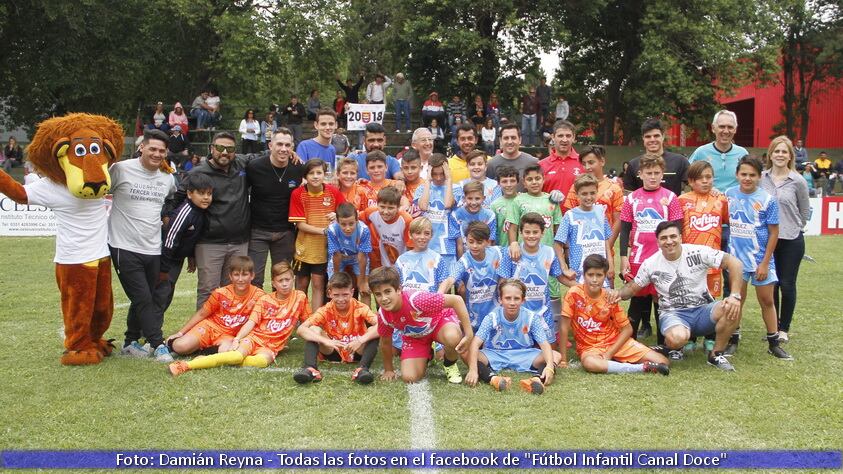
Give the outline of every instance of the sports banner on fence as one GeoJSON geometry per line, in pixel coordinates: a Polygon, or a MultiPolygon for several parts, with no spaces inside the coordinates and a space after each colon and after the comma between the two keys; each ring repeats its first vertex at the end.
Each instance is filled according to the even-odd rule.
{"type": "Polygon", "coordinates": [[[346,114],[347,118],[347,131],[364,131],[367,124],[374,122],[382,124],[385,111],[385,104],[349,104],[346,114]]]}
{"type": "Polygon", "coordinates": [[[32,236],[54,236],[56,232],[56,219],[51,209],[42,206],[18,204],[0,192],[0,236],[13,236],[17,237],[32,236]]]}

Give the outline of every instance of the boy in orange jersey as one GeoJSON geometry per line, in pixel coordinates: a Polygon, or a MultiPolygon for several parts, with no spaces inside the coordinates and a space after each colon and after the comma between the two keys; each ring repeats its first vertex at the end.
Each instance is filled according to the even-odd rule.
{"type": "MultiPolygon", "coordinates": [[[[603,287],[608,269],[608,261],[601,255],[589,255],[583,262],[584,283],[571,288],[565,295],[559,329],[561,340],[566,340],[569,327],[573,326],[577,353],[585,370],[592,373],[630,373],[641,372],[669,375],[668,358],[632,338],[632,327],[623,310],[616,304],[608,304],[606,291],[603,287]]],[[[563,351],[561,366],[567,366],[567,351],[563,351]]]]}
{"type": "MultiPolygon", "coordinates": [[[[729,225],[729,214],[727,197],[713,188],[714,177],[713,168],[708,161],[696,161],[689,166],[687,173],[688,181],[692,191],[679,196],[679,202],[683,212],[683,226],[682,231],[683,243],[702,245],[718,250],[722,249],[722,225],[729,225]]],[[[718,268],[711,268],[707,276],[708,290],[715,299],[722,295],[722,271],[718,268]]],[[[705,352],[710,352],[714,345],[714,335],[706,335],[705,344],[705,352]]],[[[696,348],[696,340],[691,340],[684,346],[684,352],[690,352],[696,348]]]]}
{"type": "MultiPolygon", "coordinates": [[[[609,246],[612,250],[621,228],[620,213],[624,198],[623,189],[613,180],[604,175],[604,167],[606,163],[604,147],[600,146],[589,146],[582,151],[579,157],[580,162],[587,173],[595,177],[598,182],[596,203],[604,205],[606,209],[605,214],[612,232],[611,236],[608,240],[609,246]]],[[[579,205],[579,200],[575,189],[572,185],[562,205],[563,214],[579,205]]],[[[609,280],[613,282],[614,276],[609,274],[609,280]]]]}
{"type": "Polygon", "coordinates": [[[371,233],[372,252],[370,256],[370,269],[373,270],[381,266],[393,266],[399,256],[412,246],[410,241],[409,228],[412,219],[408,213],[399,210],[401,195],[399,191],[393,187],[389,186],[382,189],[378,193],[378,200],[377,207],[370,207],[359,216],[360,221],[367,224],[371,233]]]}
{"type": "MultiPolygon", "coordinates": [[[[403,191],[404,181],[388,179],[386,178],[387,170],[387,157],[385,153],[379,150],[370,151],[366,156],[366,170],[370,180],[359,179],[360,186],[366,192],[367,200],[366,207],[373,207],[377,205],[377,196],[379,191],[385,187],[390,186],[394,187],[399,190],[399,193],[403,191]]],[[[402,196],[400,204],[400,208],[405,209],[409,206],[409,202],[406,198],[402,196]]]]}
{"type": "Polygon", "coordinates": [[[426,182],[421,176],[421,160],[417,151],[413,149],[409,149],[404,154],[401,161],[401,168],[404,178],[404,188],[403,197],[407,198],[409,203],[406,209],[401,209],[406,211],[414,218],[419,217],[422,212],[417,205],[413,203],[414,197],[417,189],[426,182]]]}
{"type": "Polygon", "coordinates": [[[357,159],[349,158],[341,158],[337,164],[337,180],[338,188],[345,198],[347,202],[351,203],[360,213],[368,207],[368,199],[366,191],[358,181],[359,172],[357,159]]]}
{"type": "Polygon", "coordinates": [[[254,274],[254,264],[250,258],[243,256],[235,256],[230,259],[229,285],[216,289],[202,306],[178,332],[168,337],[167,343],[171,350],[181,355],[187,355],[199,350],[217,346],[221,352],[229,350],[232,341],[241,327],[248,319],[256,302],[265,292],[251,284],[254,274]]]}
{"type": "Polygon", "coordinates": [[[353,298],[354,287],[351,276],[343,271],[333,274],[328,283],[328,294],[331,299],[326,305],[318,309],[298,328],[297,333],[305,341],[304,356],[304,366],[293,375],[295,381],[301,384],[321,381],[322,376],[317,367],[317,356],[321,355],[325,360],[348,363],[359,362],[357,369],[352,373],[352,380],[363,385],[371,383],[374,379],[370,369],[371,364],[377,353],[378,345],[377,318],[371,308],[353,298]]]}
{"type": "MultiPolygon", "coordinates": [[[[285,346],[297,322],[306,318],[310,313],[310,307],[306,294],[293,288],[293,271],[287,262],[282,261],[271,267],[273,293],[261,295],[254,307],[248,319],[228,345],[216,354],[204,357],[198,357],[190,361],[177,361],[169,365],[170,374],[177,376],[189,370],[213,368],[225,365],[238,365],[263,368],[274,362],[276,356],[285,346]]],[[[209,301],[214,298],[215,292],[209,301]]]]}

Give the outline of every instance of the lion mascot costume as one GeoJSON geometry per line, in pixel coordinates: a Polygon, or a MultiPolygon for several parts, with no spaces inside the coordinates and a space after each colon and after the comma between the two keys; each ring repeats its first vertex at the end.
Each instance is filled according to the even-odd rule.
{"type": "Polygon", "coordinates": [[[108,192],[111,184],[108,168],[122,155],[124,135],[120,125],[107,117],[80,113],[51,118],[40,124],[28,149],[28,158],[44,178],[25,187],[0,170],[0,191],[17,203],[47,206],[53,210],[57,221],[56,253],[54,258],[56,279],[60,293],[65,335],[64,343],[66,350],[60,359],[63,365],[81,365],[96,364],[111,353],[113,346],[102,337],[112,321],[113,301],[111,282],[111,264],[107,242],[107,210],[104,197],[108,192]]]}

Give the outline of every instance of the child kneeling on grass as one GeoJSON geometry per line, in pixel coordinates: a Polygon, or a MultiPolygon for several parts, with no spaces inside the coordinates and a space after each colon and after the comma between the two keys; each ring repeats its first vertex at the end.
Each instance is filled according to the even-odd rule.
{"type": "Polygon", "coordinates": [[[170,374],[177,376],[189,370],[213,368],[225,365],[238,365],[262,368],[269,366],[280,351],[284,349],[297,323],[307,317],[311,312],[307,296],[304,292],[293,289],[294,274],[288,262],[279,262],[271,267],[272,285],[276,292],[262,295],[258,300],[245,323],[229,344],[220,345],[220,352],[211,356],[198,357],[190,361],[177,361],[169,365],[170,374]]]}
{"type": "Polygon", "coordinates": [[[353,372],[352,380],[363,385],[371,383],[374,379],[370,371],[371,364],[377,354],[378,344],[378,333],[376,316],[369,306],[353,298],[354,287],[351,276],[343,271],[332,275],[328,283],[328,296],[332,299],[326,305],[318,309],[298,328],[297,333],[305,341],[304,356],[304,366],[293,375],[295,381],[301,384],[321,381],[322,376],[317,367],[317,358],[319,354],[326,360],[346,363],[359,362],[358,368],[353,372]]]}
{"type": "Polygon", "coordinates": [[[542,315],[524,308],[522,304],[526,296],[527,286],[518,279],[503,279],[498,286],[500,294],[499,300],[501,305],[484,318],[471,344],[468,357],[469,370],[466,376],[466,383],[471,386],[475,386],[478,379],[491,385],[498,391],[506,390],[511,384],[511,378],[491,374],[505,369],[541,375],[528,377],[520,382],[522,389],[533,394],[542,394],[546,386],[553,382],[555,371],[555,359],[559,358],[559,354],[553,351],[548,341],[549,330],[542,315]]]}
{"type": "Polygon", "coordinates": [[[378,330],[384,369],[381,379],[393,381],[396,377],[393,364],[392,332],[397,329],[402,331],[401,372],[402,380],[408,383],[417,382],[425,376],[428,362],[432,355],[432,342],[440,342],[444,347],[444,371],[450,383],[462,383],[462,378],[456,365],[459,354],[466,351],[473,335],[466,306],[461,297],[421,291],[402,291],[399,272],[394,267],[381,267],[372,271],[369,278],[369,286],[380,308],[378,315],[378,330]]]}
{"type": "MultiPolygon", "coordinates": [[[[584,283],[571,288],[565,295],[559,330],[561,340],[567,340],[568,331],[572,322],[577,353],[585,370],[592,373],[622,373],[643,372],[669,375],[668,358],[631,338],[633,329],[626,315],[618,304],[609,304],[605,287],[605,280],[610,265],[604,256],[593,254],[585,258],[582,264],[584,283]]],[[[567,366],[567,351],[564,352],[560,366],[567,366]]]]}

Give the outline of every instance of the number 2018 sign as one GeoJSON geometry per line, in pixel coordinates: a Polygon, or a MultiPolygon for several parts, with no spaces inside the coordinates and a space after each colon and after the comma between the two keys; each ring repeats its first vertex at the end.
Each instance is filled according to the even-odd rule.
{"type": "Polygon", "coordinates": [[[385,104],[350,104],[346,113],[348,125],[347,131],[361,131],[365,130],[366,125],[374,122],[382,124],[385,111],[385,104]]]}

